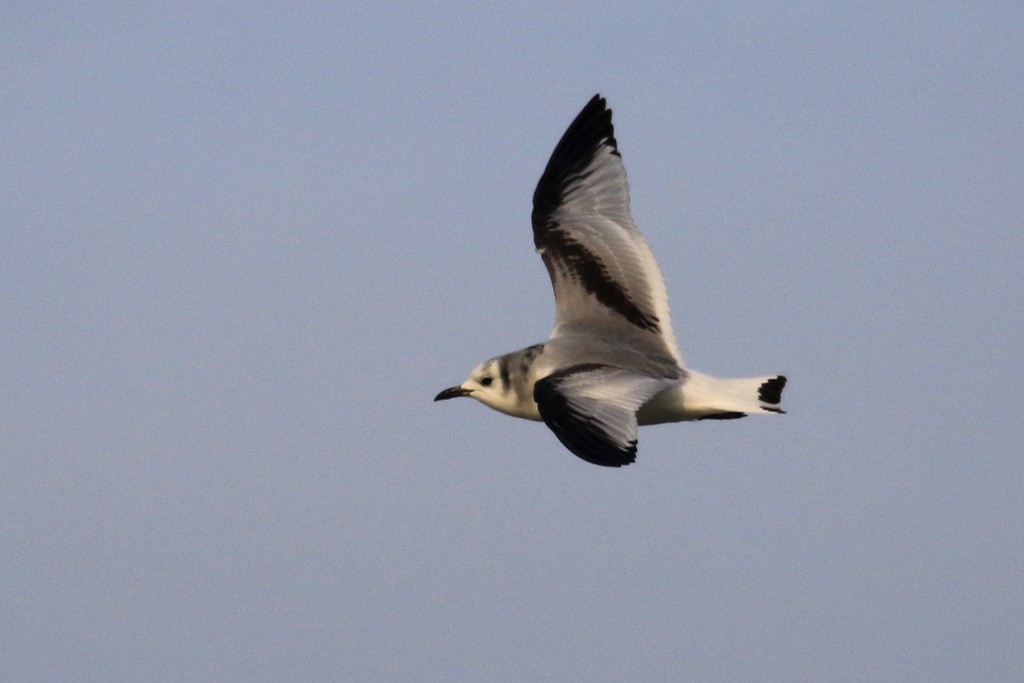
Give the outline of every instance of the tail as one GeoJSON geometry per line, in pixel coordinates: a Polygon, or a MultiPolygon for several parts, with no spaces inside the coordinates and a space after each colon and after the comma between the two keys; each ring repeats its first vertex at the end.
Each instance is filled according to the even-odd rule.
{"type": "Polygon", "coordinates": [[[690,419],[730,419],[739,418],[751,413],[786,413],[779,407],[782,392],[788,379],[782,375],[751,378],[723,379],[688,370],[686,380],[683,385],[683,404],[690,419]]]}

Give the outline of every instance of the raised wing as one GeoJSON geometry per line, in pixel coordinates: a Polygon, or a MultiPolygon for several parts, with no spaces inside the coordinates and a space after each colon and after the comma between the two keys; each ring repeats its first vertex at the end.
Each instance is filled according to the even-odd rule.
{"type": "Polygon", "coordinates": [[[615,141],[610,112],[603,97],[595,95],[567,129],[554,151],[534,193],[532,219],[535,244],[550,274],[556,301],[556,320],[552,337],[579,331],[601,334],[634,336],[638,332],[650,335],[652,343],[683,365],[671,326],[667,293],[662,277],[649,246],[631,219],[627,176],[615,141]]]}
{"type": "Polygon", "coordinates": [[[583,460],[600,466],[619,467],[635,462],[637,447],[637,409],[662,390],[680,381],[676,379],[652,377],[605,365],[583,364],[561,370],[538,381],[534,387],[534,397],[543,420],[565,447],[583,460]]]}

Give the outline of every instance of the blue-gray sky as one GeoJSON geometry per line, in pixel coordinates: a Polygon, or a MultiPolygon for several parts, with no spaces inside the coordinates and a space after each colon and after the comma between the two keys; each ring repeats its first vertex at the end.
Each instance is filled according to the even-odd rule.
{"type": "Polygon", "coordinates": [[[0,316],[0,678],[13,681],[548,680],[994,680],[1024,679],[1024,368],[1024,162],[1024,10],[1012,2],[724,3],[693,5],[394,5],[363,9],[273,4],[42,6],[8,2],[0,12],[0,316]],[[637,464],[619,471],[593,467],[569,454],[543,425],[510,419],[473,402],[431,403],[482,359],[545,339],[554,315],[547,274],[533,249],[528,215],[533,187],[562,131],[595,91],[608,97],[632,188],[634,218],[648,237],[666,277],[684,359],[719,376],[785,372],[787,416],[643,428],[637,464]]]}

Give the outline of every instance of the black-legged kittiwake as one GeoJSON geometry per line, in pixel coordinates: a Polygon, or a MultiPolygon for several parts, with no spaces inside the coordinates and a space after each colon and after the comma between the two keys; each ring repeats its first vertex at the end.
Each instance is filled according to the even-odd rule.
{"type": "Polygon", "coordinates": [[[550,275],[556,302],[555,326],[549,340],[478,364],[464,383],[441,391],[434,401],[469,396],[507,415],[545,422],[565,447],[583,460],[614,468],[635,462],[638,425],[694,420],[739,418],[749,413],[784,413],[779,405],[787,377],[780,375],[725,380],[685,368],[671,327],[666,287],[649,246],[631,218],[627,180],[605,99],[596,94],[571,124],[556,147],[534,192],[532,221],[535,245],[550,275]]]}

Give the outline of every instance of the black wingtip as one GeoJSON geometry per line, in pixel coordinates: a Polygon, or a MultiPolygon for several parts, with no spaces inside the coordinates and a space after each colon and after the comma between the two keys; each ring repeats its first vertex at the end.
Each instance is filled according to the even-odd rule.
{"type": "Polygon", "coordinates": [[[619,155],[612,122],[612,112],[607,106],[606,100],[599,94],[595,94],[577,115],[569,126],[556,146],[541,177],[533,197],[534,210],[533,215],[535,220],[551,211],[561,201],[561,189],[566,178],[576,173],[588,163],[600,147],[608,146],[613,154],[619,155]]]}
{"type": "Polygon", "coordinates": [[[614,450],[608,452],[611,457],[606,457],[601,451],[593,450],[583,453],[573,451],[575,455],[581,459],[592,464],[604,467],[620,468],[634,463],[636,459],[637,449],[637,441],[631,441],[625,450],[614,450]]]}
{"type": "Polygon", "coordinates": [[[570,125],[563,136],[563,140],[577,138],[582,142],[587,142],[594,147],[605,144],[611,147],[613,153],[618,155],[617,142],[614,136],[614,127],[612,123],[612,111],[608,106],[605,98],[598,93],[589,100],[570,125]]]}

